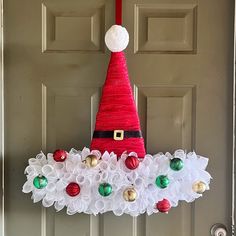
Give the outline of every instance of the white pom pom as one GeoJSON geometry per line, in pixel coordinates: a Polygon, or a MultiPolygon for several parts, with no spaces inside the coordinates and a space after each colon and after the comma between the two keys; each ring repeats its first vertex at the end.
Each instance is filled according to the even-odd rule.
{"type": "Polygon", "coordinates": [[[123,27],[119,25],[113,25],[106,33],[105,38],[105,42],[110,51],[115,52],[119,52],[124,50],[127,46],[129,42],[129,35],[126,29],[123,27]]]}

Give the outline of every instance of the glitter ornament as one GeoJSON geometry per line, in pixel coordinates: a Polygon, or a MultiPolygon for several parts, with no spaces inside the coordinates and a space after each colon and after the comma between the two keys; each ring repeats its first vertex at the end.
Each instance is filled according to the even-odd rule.
{"type": "Polygon", "coordinates": [[[88,155],[85,159],[85,161],[84,161],[87,166],[89,167],[93,167],[97,166],[98,162],[98,158],[94,155],[90,154],[92,155],[88,155]]]}
{"type": "Polygon", "coordinates": [[[125,164],[128,169],[133,170],[137,168],[138,168],[139,164],[139,159],[137,157],[133,156],[128,156],[125,161],[125,164]]]}
{"type": "Polygon", "coordinates": [[[203,194],[201,193],[205,192],[206,188],[206,184],[204,182],[200,181],[196,182],[192,185],[192,187],[193,191],[199,194],[203,194]]]}
{"type": "Polygon", "coordinates": [[[171,158],[170,164],[170,168],[175,171],[178,171],[182,169],[184,165],[182,160],[179,158],[173,158],[172,160],[171,158]]]}
{"type": "Polygon", "coordinates": [[[98,190],[101,196],[105,197],[109,196],[112,192],[112,186],[108,183],[102,183],[101,185],[100,183],[98,190]]]}
{"type": "Polygon", "coordinates": [[[77,183],[71,182],[73,183],[69,183],[66,188],[66,192],[69,196],[73,197],[77,196],[80,192],[80,187],[77,183]]]}
{"type": "Polygon", "coordinates": [[[48,182],[47,178],[44,176],[39,176],[41,175],[37,176],[36,176],[33,181],[33,183],[34,187],[38,189],[42,189],[46,187],[48,182]]]}
{"type": "Polygon", "coordinates": [[[123,197],[125,201],[132,202],[136,200],[137,194],[135,189],[133,188],[129,188],[125,189],[123,193],[123,197]]]}
{"type": "Polygon", "coordinates": [[[59,149],[57,150],[53,153],[53,157],[56,162],[64,162],[66,160],[67,156],[67,152],[65,150],[59,149]]]}
{"type": "Polygon", "coordinates": [[[166,199],[164,199],[160,201],[156,204],[156,208],[160,211],[159,212],[165,213],[169,213],[167,212],[171,209],[171,205],[170,202],[166,199]]]}
{"type": "Polygon", "coordinates": [[[169,178],[165,175],[159,175],[156,179],[156,185],[160,188],[164,189],[165,188],[169,185],[169,178]]]}

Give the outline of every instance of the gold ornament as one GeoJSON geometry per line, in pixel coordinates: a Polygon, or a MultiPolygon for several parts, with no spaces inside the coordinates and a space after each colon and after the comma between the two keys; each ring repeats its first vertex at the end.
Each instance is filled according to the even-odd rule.
{"type": "Polygon", "coordinates": [[[134,188],[127,188],[123,193],[123,197],[126,201],[131,202],[135,201],[137,196],[137,194],[134,188]]]}
{"type": "Polygon", "coordinates": [[[203,194],[201,193],[205,192],[206,188],[206,184],[204,182],[200,181],[196,182],[192,185],[192,187],[193,191],[199,194],[203,194]]]}
{"type": "Polygon", "coordinates": [[[98,159],[95,155],[91,154],[92,155],[88,155],[85,159],[85,161],[84,161],[87,166],[90,167],[95,167],[98,163],[98,159]]]}

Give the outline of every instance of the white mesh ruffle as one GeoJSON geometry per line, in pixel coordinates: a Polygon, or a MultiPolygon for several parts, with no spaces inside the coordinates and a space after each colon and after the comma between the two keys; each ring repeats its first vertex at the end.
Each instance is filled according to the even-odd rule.
{"type": "MultiPolygon", "coordinates": [[[[53,154],[49,153],[46,157],[42,152],[34,158],[29,159],[29,164],[24,171],[28,179],[23,186],[23,192],[28,193],[32,192],[32,198],[34,203],[41,201],[44,207],[49,207],[53,205],[58,212],[67,206],[67,214],[71,215],[77,213],[97,214],[112,211],[116,215],[129,214],[132,216],[137,216],[145,212],[149,215],[158,212],[155,206],[157,202],[164,199],[168,199],[172,207],[176,207],[181,200],[191,202],[202,195],[193,191],[192,187],[193,183],[200,181],[204,182],[208,190],[211,177],[209,173],[205,170],[209,159],[196,155],[195,152],[186,153],[182,150],[178,150],[172,155],[169,153],[159,153],[155,155],[146,155],[136,170],[130,170],[126,167],[124,162],[128,155],[126,152],[117,161],[117,156],[113,153],[106,152],[101,156],[100,151],[90,151],[87,147],[81,151],[71,150],[64,162],[55,162],[53,158],[53,154]],[[128,202],[123,199],[123,192],[127,187],[132,187],[136,189],[137,196],[135,202],[128,202]],[[80,194],[74,197],[69,196],[65,190],[67,185],[72,182],[79,183],[80,189],[80,194]],[[37,175],[42,175],[46,177],[48,182],[46,187],[42,189],[38,189],[34,187],[33,180],[37,175]],[[155,183],[156,177],[160,175],[167,175],[170,181],[168,187],[164,189],[158,188],[155,183]],[[112,194],[106,197],[101,196],[98,191],[99,185],[105,182],[109,183],[112,187],[112,194]],[[87,167],[83,161],[89,154],[93,154],[100,158],[98,165],[94,167],[87,167]],[[175,171],[170,168],[170,161],[173,157],[182,159],[184,166],[181,170],[175,171]]],[[[135,153],[130,154],[135,155],[135,153]]]]}

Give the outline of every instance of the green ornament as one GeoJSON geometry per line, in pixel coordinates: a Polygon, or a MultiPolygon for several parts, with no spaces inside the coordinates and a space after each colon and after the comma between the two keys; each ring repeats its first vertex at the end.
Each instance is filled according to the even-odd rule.
{"type": "Polygon", "coordinates": [[[170,168],[175,171],[178,171],[182,169],[184,165],[183,161],[179,158],[173,158],[172,160],[171,158],[170,164],[170,168]]]}
{"type": "Polygon", "coordinates": [[[110,195],[112,192],[112,186],[108,183],[102,183],[101,185],[100,183],[98,190],[100,194],[101,195],[105,197],[110,195]]]}
{"type": "Polygon", "coordinates": [[[165,175],[159,175],[156,179],[156,184],[158,187],[163,189],[167,187],[169,183],[170,182],[168,177],[165,175]]]}
{"type": "Polygon", "coordinates": [[[47,178],[44,176],[39,176],[41,175],[37,176],[36,176],[33,181],[33,186],[34,184],[35,188],[40,189],[42,189],[46,187],[48,182],[47,178]]]}

